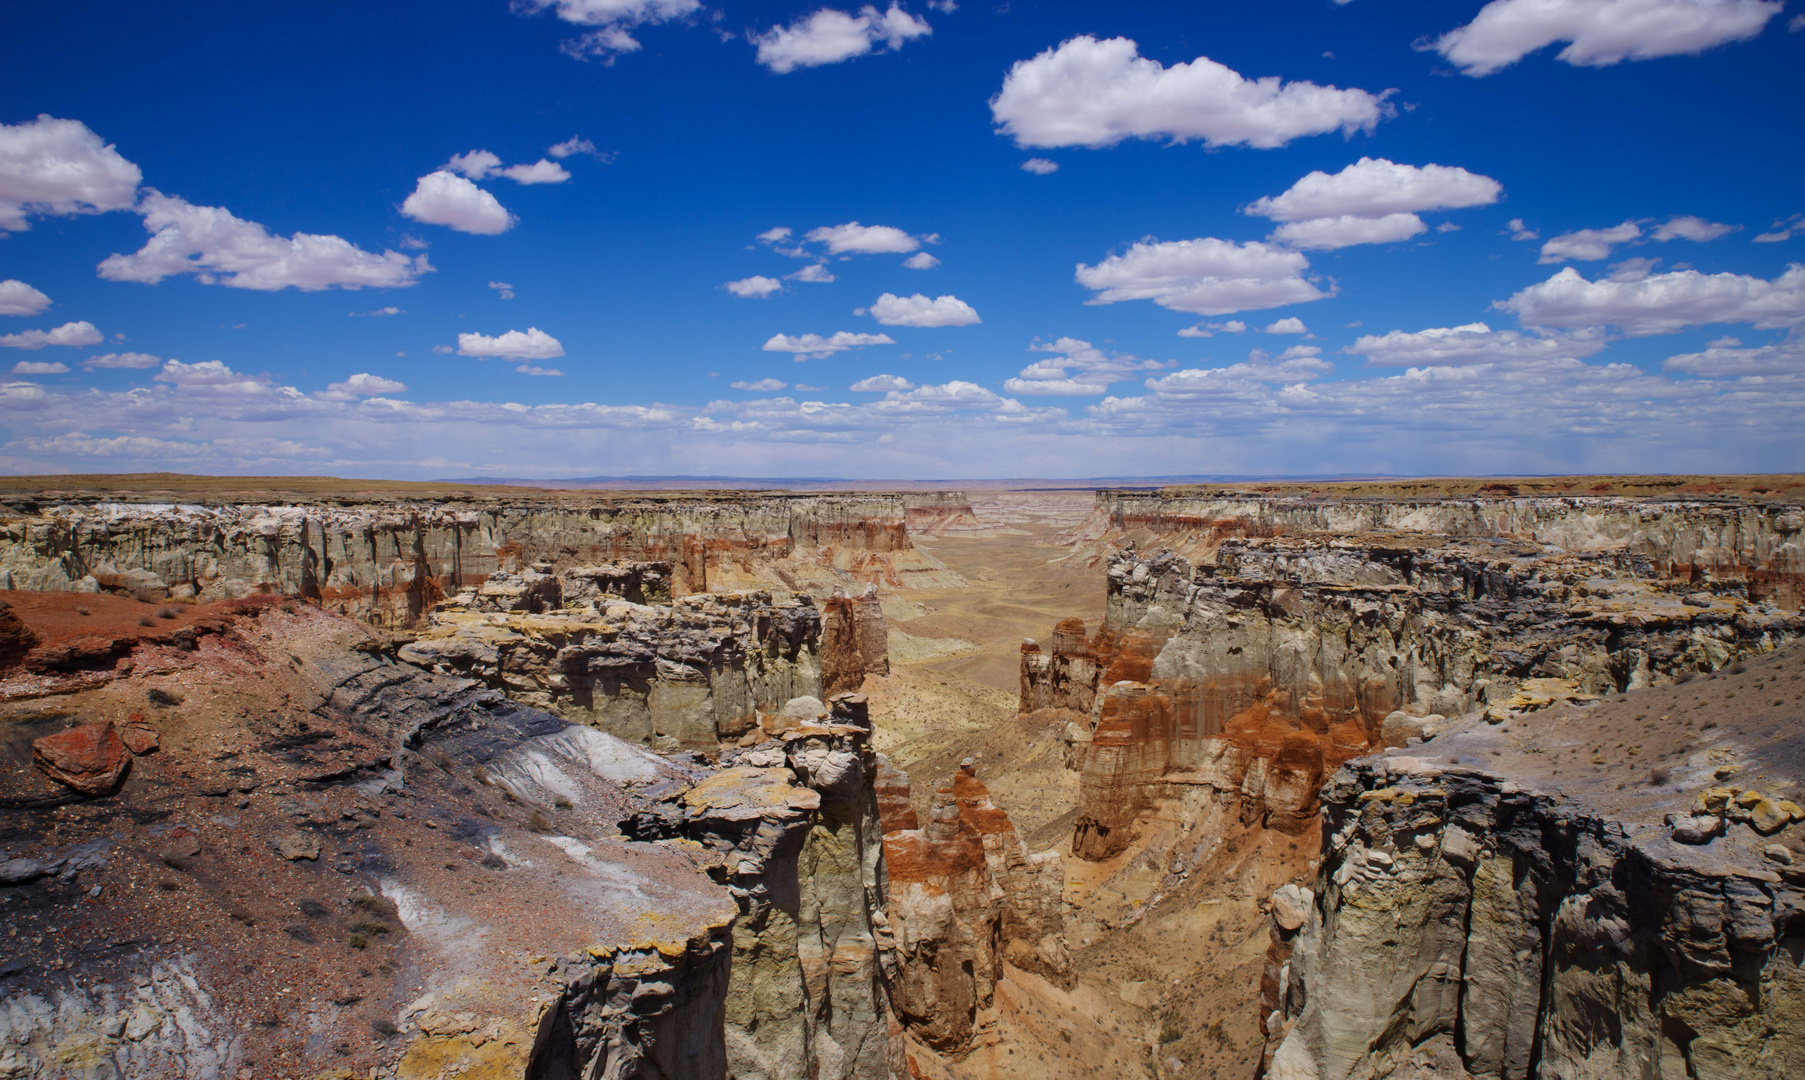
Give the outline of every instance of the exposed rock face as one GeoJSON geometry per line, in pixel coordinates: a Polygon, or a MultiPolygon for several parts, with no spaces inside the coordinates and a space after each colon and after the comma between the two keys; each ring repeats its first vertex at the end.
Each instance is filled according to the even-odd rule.
{"type": "Polygon", "coordinates": [[[826,693],[833,694],[856,691],[862,684],[865,675],[889,675],[887,628],[876,588],[872,585],[856,598],[848,596],[840,589],[823,604],[820,654],[826,693]]]}
{"type": "Polygon", "coordinates": [[[1267,1074],[1277,1080],[1409,1075],[1408,1064],[1450,1077],[1620,1077],[1781,1078],[1805,1072],[1805,977],[1795,945],[1805,927],[1805,876],[1773,873],[1755,860],[1674,845],[1661,829],[1638,828],[1588,811],[1585,806],[1480,772],[1399,757],[1350,765],[1324,790],[1325,859],[1319,878],[1320,899],[1284,970],[1274,1034],[1289,1028],[1267,1074]]]}
{"type": "MultiPolygon", "coordinates": [[[[822,654],[822,614],[807,596],[777,602],[767,593],[695,594],[658,608],[598,598],[598,607],[575,607],[530,614],[514,608],[497,614],[481,610],[488,602],[481,590],[467,607],[464,594],[434,611],[415,640],[398,651],[399,658],[437,672],[475,678],[519,700],[659,750],[713,749],[723,740],[738,739],[757,723],[760,712],[776,714],[793,698],[822,696],[823,669],[841,685],[861,682],[867,660],[844,650],[822,654]]],[[[497,574],[495,592],[529,595],[537,583],[497,574]]]]}
{"type": "Polygon", "coordinates": [[[1300,538],[1221,541],[1210,564],[1196,566],[1169,552],[1111,557],[1107,621],[1087,646],[1073,644],[1081,628],[1062,629],[1049,656],[1025,644],[1022,663],[1023,706],[1071,710],[1069,762],[1084,773],[1073,851],[1097,859],[1121,850],[1148,801],[1197,783],[1240,798],[1244,817],[1297,832],[1316,814],[1315,790],[1335,767],[1382,740],[1386,718],[1400,711],[1419,718],[1530,704],[1538,693],[1597,695],[1723,667],[1739,656],[1762,653],[1805,631],[1805,617],[1744,598],[1740,584],[1715,593],[1680,584],[1644,559],[1617,552],[1573,554],[1517,542],[1300,538]]]}
{"type": "Polygon", "coordinates": [[[11,501],[0,519],[0,588],[35,590],[102,589],[149,599],[198,596],[202,601],[266,592],[317,600],[331,609],[387,626],[412,625],[440,599],[483,582],[498,570],[519,572],[543,563],[549,573],[589,577],[602,592],[618,585],[625,600],[654,601],[693,592],[752,587],[820,590],[855,581],[901,587],[907,580],[956,585],[957,579],[909,541],[903,497],[890,495],[763,496],[625,500],[573,496],[534,502],[340,503],[283,506],[11,501]],[[670,570],[654,582],[630,564],[664,564],[670,570]]]}
{"type": "Polygon", "coordinates": [[[710,873],[727,885],[738,906],[725,1017],[727,1075],[738,1080],[813,1080],[820,1077],[888,1080],[894,1067],[888,992],[889,943],[884,862],[873,781],[881,760],[870,749],[871,724],[861,695],[841,695],[832,700],[830,716],[788,728],[779,739],[728,757],[720,771],[628,823],[629,832],[643,839],[677,837],[697,843],[714,862],[710,873]]]}
{"type": "MultiPolygon", "coordinates": [[[[49,944],[22,948],[0,977],[0,1064],[33,1075],[311,1075],[340,1066],[397,1076],[692,1077],[702,1080],[884,1080],[903,1073],[901,1028],[889,1004],[900,971],[892,948],[872,725],[863,697],[796,698],[767,718],[758,743],[728,751],[717,766],[692,753],[668,759],[520,703],[481,684],[385,659],[380,643],[344,619],[301,605],[260,605],[228,616],[190,651],[144,643],[108,681],[72,683],[63,711],[120,716],[163,731],[161,743],[108,798],[109,814],[78,813],[43,842],[12,842],[0,854],[0,887],[36,890],[17,929],[49,944]],[[72,892],[106,899],[70,920],[72,892]],[[81,991],[59,990],[52,972],[71,966],[81,991]],[[164,821],[168,822],[117,834],[117,820],[164,821]]],[[[669,609],[638,609],[653,667],[685,663],[693,643],[682,612],[719,629],[779,620],[768,597],[683,597],[669,609]]],[[[0,807],[41,804],[52,782],[29,769],[0,769],[0,807]]],[[[41,696],[9,715],[0,692],[0,754],[15,766],[30,747],[18,718],[41,715],[41,696]]],[[[469,617],[518,625],[555,616],[481,611],[469,617]]],[[[985,818],[991,841],[1008,829],[985,818]]]]}
{"type": "Polygon", "coordinates": [[[1456,538],[1508,537],[1573,552],[1618,552],[1644,560],[1658,577],[1716,589],[1739,585],[1751,600],[1769,600],[1790,611],[1805,605],[1805,508],[1795,503],[1693,498],[1557,497],[1369,498],[1197,494],[1171,489],[1152,492],[1102,491],[1091,518],[1064,538],[1077,544],[1158,542],[1202,562],[1224,539],[1329,534],[1344,536],[1423,534],[1456,538]]]}
{"type": "Polygon", "coordinates": [[[958,491],[907,493],[903,497],[909,532],[915,536],[937,536],[983,528],[966,493],[958,491]]]}
{"type": "Polygon", "coordinates": [[[1062,870],[1058,852],[1030,853],[1005,813],[993,805],[971,762],[967,760],[947,785],[935,790],[929,823],[918,829],[906,798],[907,776],[893,771],[880,775],[878,792],[885,805],[884,847],[889,874],[889,920],[896,947],[894,1004],[908,1036],[939,1052],[956,1056],[968,1050],[993,1003],[1006,964],[1058,978],[1069,969],[1063,941],[1062,870]]]}
{"type": "MultiPolygon", "coordinates": [[[[387,661],[357,625],[307,608],[248,607],[186,650],[144,641],[107,681],[73,681],[60,693],[29,672],[8,679],[0,696],[0,801],[9,821],[0,881],[9,891],[13,942],[0,981],[0,1074],[51,1077],[317,1075],[339,1067],[398,1076],[720,1076],[734,902],[686,850],[622,840],[612,827],[668,788],[692,784],[698,774],[601,733],[513,703],[489,689],[387,661]],[[20,764],[44,712],[134,719],[149,700],[163,744],[112,784],[53,816],[33,811],[53,782],[20,764]]],[[[111,721],[84,744],[111,745],[114,762],[128,760],[111,721]]]]}

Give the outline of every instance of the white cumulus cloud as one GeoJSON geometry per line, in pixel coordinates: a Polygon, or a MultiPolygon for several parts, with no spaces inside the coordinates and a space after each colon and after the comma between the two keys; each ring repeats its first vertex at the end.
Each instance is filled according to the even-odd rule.
{"type": "Polygon", "coordinates": [[[820,359],[852,348],[882,344],[896,344],[887,334],[871,334],[840,331],[827,337],[809,332],[798,336],[776,334],[762,345],[762,351],[787,352],[796,354],[803,359],[820,359]]]}
{"type": "Polygon", "coordinates": [[[831,283],[837,279],[822,263],[814,263],[786,276],[790,279],[806,283],[831,283]]]}
{"type": "Polygon", "coordinates": [[[1737,226],[1711,222],[1696,216],[1686,215],[1672,217],[1669,221],[1656,227],[1650,234],[1652,240],[1663,242],[1678,238],[1701,242],[1709,242],[1735,231],[1737,226]]]}
{"type": "Polygon", "coordinates": [[[484,180],[502,167],[502,159],[489,151],[480,149],[453,156],[441,170],[456,173],[475,181],[484,180]]]}
{"type": "Polygon", "coordinates": [[[63,346],[78,347],[99,344],[104,340],[103,335],[88,321],[72,321],[50,330],[32,330],[0,336],[0,347],[8,347],[35,350],[48,346],[63,346]]]}
{"type": "Polygon", "coordinates": [[[888,374],[879,374],[857,381],[848,388],[855,392],[885,392],[914,390],[917,386],[905,378],[888,374]]]}
{"type": "Polygon", "coordinates": [[[421,222],[442,225],[464,232],[481,235],[497,235],[516,225],[516,218],[505,209],[494,196],[466,178],[442,169],[418,178],[416,190],[402,203],[401,211],[403,215],[421,222]]]}
{"type": "Polygon", "coordinates": [[[1284,83],[1277,77],[1250,79],[1206,57],[1168,67],[1139,55],[1136,42],[1125,38],[1101,40],[1084,34],[1013,65],[990,105],[995,125],[1022,147],[1107,146],[1132,137],[1272,148],[1304,136],[1335,132],[1372,131],[1391,111],[1384,95],[1301,82],[1284,83]]]}
{"type": "Polygon", "coordinates": [[[558,340],[535,327],[529,327],[526,331],[510,330],[498,336],[488,336],[477,333],[459,333],[458,338],[458,355],[478,357],[501,357],[526,360],[543,360],[564,356],[564,350],[558,340]]]}
{"type": "Polygon", "coordinates": [[[1020,169],[1038,175],[1047,175],[1057,171],[1059,167],[1057,163],[1046,158],[1034,157],[1028,159],[1021,164],[1020,169]]]}
{"type": "Polygon", "coordinates": [[[1408,239],[1425,232],[1426,226],[1415,213],[1394,213],[1376,218],[1348,215],[1288,222],[1275,229],[1269,238],[1274,242],[1305,250],[1335,250],[1353,245],[1391,243],[1408,239]]]}
{"type": "Polygon", "coordinates": [[[1417,47],[1441,54],[1469,76],[1487,76],[1555,42],[1568,42],[1556,58],[1575,66],[1608,66],[1622,61],[1698,53],[1713,47],[1754,37],[1784,6],[1779,0],[1492,0],[1467,24],[1417,47]]]}
{"type": "Polygon", "coordinates": [[[884,12],[869,4],[853,15],[826,7],[788,26],[776,27],[762,34],[752,34],[748,40],[757,47],[756,61],[780,75],[799,68],[833,64],[864,55],[880,47],[896,50],[909,40],[931,34],[930,25],[894,3],[884,12]]]}
{"type": "Polygon", "coordinates": [[[89,369],[131,369],[138,370],[154,368],[163,365],[163,359],[153,355],[135,352],[99,354],[83,360],[83,367],[89,369]]]}
{"type": "Polygon", "coordinates": [[[553,158],[561,160],[579,154],[591,156],[600,156],[596,146],[593,142],[585,138],[574,136],[569,139],[549,147],[547,153],[553,158]]]}
{"type": "Polygon", "coordinates": [[[930,253],[921,251],[904,260],[902,266],[906,268],[920,270],[931,269],[940,265],[942,261],[930,253]]]}
{"type": "Polygon", "coordinates": [[[1228,320],[1223,322],[1201,322],[1177,331],[1177,336],[1189,338],[1211,338],[1217,333],[1240,333],[1246,331],[1247,327],[1246,323],[1240,320],[1228,320]]]}
{"type": "Polygon", "coordinates": [[[1218,315],[1317,300],[1329,295],[1302,277],[1309,264],[1303,254],[1256,241],[1241,243],[1214,238],[1164,242],[1148,240],[1135,243],[1125,252],[1109,256],[1094,267],[1079,263],[1075,276],[1078,283],[1097,292],[1089,304],[1107,304],[1125,300],[1148,299],[1173,310],[1204,315],[1218,315]]]}
{"type": "Polygon", "coordinates": [[[1642,235],[1640,227],[1634,222],[1626,221],[1620,225],[1605,229],[1583,229],[1553,237],[1543,244],[1538,264],[1559,263],[1570,259],[1577,261],[1597,261],[1609,258],[1614,246],[1636,240],[1642,235]]]}
{"type": "Polygon", "coordinates": [[[1751,348],[1739,348],[1714,342],[1702,352],[1677,355],[1665,360],[1663,370],[1713,378],[1784,376],[1805,376],[1805,338],[1795,337],[1777,344],[1751,348]]]}
{"type": "Polygon", "coordinates": [[[0,315],[29,316],[39,314],[51,304],[50,298],[44,293],[23,281],[15,279],[0,280],[0,315]]]}
{"type": "Polygon", "coordinates": [[[500,175],[522,184],[550,184],[563,183],[571,178],[571,174],[560,165],[547,159],[542,158],[533,164],[519,164],[500,170],[500,175]]]}
{"type": "Polygon", "coordinates": [[[577,38],[562,42],[560,51],[576,59],[599,58],[609,63],[617,55],[639,51],[643,46],[631,33],[636,26],[664,23],[683,18],[702,10],[700,0],[515,0],[514,11],[530,14],[551,10],[561,21],[581,26],[595,28],[577,38]]]}
{"type": "Polygon", "coordinates": [[[777,279],[764,276],[755,275],[750,277],[725,283],[723,287],[735,296],[745,298],[766,298],[783,290],[782,282],[777,279]]]}
{"type": "Polygon", "coordinates": [[[1415,332],[1395,330],[1383,335],[1363,335],[1343,351],[1351,355],[1365,355],[1370,366],[1420,367],[1591,356],[1606,347],[1602,333],[1528,335],[1512,330],[1495,331],[1482,321],[1449,328],[1430,328],[1415,332]]]}
{"type": "Polygon", "coordinates": [[[71,369],[65,364],[59,361],[18,361],[11,370],[13,374],[26,375],[52,375],[68,373],[71,369]]]}
{"type": "Polygon", "coordinates": [[[730,384],[732,388],[744,391],[759,392],[774,392],[784,389],[787,384],[783,381],[773,378],[765,378],[754,381],[735,381],[730,384]]]}
{"type": "Polygon", "coordinates": [[[1609,280],[1588,281],[1571,266],[1493,306],[1516,314],[1525,325],[1545,327],[1616,327],[1629,336],[1643,336],[1673,332],[1689,326],[1747,322],[1759,329],[1784,329],[1805,323],[1805,265],[1794,263],[1772,281],[1747,275],[1683,270],[1645,276],[1631,281],[1609,280]]]}
{"type": "Polygon", "coordinates": [[[153,237],[136,254],[113,254],[98,265],[102,279],[155,284],[172,275],[193,273],[201,283],[271,292],[291,287],[310,292],[329,288],[402,287],[414,285],[420,275],[433,270],[423,254],[411,258],[393,251],[370,254],[337,235],[297,233],[286,239],[271,234],[264,226],[238,218],[222,207],[193,206],[182,199],[149,189],[137,208],[153,237]]]}
{"type": "Polygon", "coordinates": [[[1386,215],[1489,205],[1497,201],[1503,190],[1499,181],[1461,168],[1431,164],[1423,166],[1401,165],[1386,159],[1362,158],[1335,174],[1313,170],[1281,195],[1258,199],[1246,208],[1247,213],[1280,221],[1293,221],[1349,215],[1378,218],[1386,215]]]}
{"type": "Polygon", "coordinates": [[[1159,370],[1173,365],[1121,353],[1110,354],[1081,339],[1062,337],[1051,342],[1031,345],[1031,350],[1059,354],[1046,359],[1038,360],[1024,368],[1017,377],[1005,380],[1006,392],[1034,396],[1096,396],[1106,393],[1110,384],[1143,372],[1159,370]]]}
{"type": "Polygon", "coordinates": [[[1267,334],[1308,334],[1308,329],[1301,319],[1296,317],[1287,317],[1273,322],[1264,329],[1267,334]]]}
{"type": "Polygon", "coordinates": [[[855,221],[836,226],[815,228],[805,235],[807,240],[824,244],[830,254],[854,253],[865,254],[905,253],[914,251],[921,246],[919,239],[900,229],[890,226],[865,226],[855,221]]]}
{"type": "Polygon", "coordinates": [[[122,157],[111,144],[106,144],[81,122],[40,114],[35,120],[13,125],[0,124],[0,231],[26,231],[29,216],[62,216],[132,208],[142,176],[139,167],[122,157]]]}
{"type": "Polygon", "coordinates": [[[350,376],[342,382],[329,384],[328,392],[356,397],[378,396],[403,392],[408,388],[401,382],[368,373],[358,373],[350,376]]]}
{"type": "Polygon", "coordinates": [[[965,326],[981,322],[978,314],[972,306],[952,295],[943,295],[933,299],[919,292],[905,298],[886,292],[873,302],[867,312],[881,324],[890,326],[927,327],[965,326]]]}

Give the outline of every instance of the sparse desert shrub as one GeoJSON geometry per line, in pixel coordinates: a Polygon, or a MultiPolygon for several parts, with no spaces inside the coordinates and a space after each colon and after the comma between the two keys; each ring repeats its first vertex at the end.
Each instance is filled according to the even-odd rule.
{"type": "Polygon", "coordinates": [[[562,796],[557,796],[554,800],[554,805],[557,809],[567,811],[574,808],[574,803],[569,798],[562,796]]]}
{"type": "Polygon", "coordinates": [[[1671,781],[1671,770],[1665,766],[1650,771],[1646,781],[1649,786],[1663,786],[1671,781]]]}
{"type": "Polygon", "coordinates": [[[1163,1045],[1175,1042],[1182,1038],[1184,1034],[1183,1030],[1176,1024],[1172,1018],[1168,1017],[1163,1022],[1159,1038],[1159,1042],[1163,1045]]]}
{"type": "Polygon", "coordinates": [[[443,770],[449,771],[452,766],[452,759],[444,751],[435,749],[428,753],[428,760],[438,767],[443,770]]]}
{"type": "Polygon", "coordinates": [[[318,919],[327,915],[329,910],[324,904],[312,899],[303,899],[297,902],[297,907],[306,917],[318,919]]]}
{"type": "Polygon", "coordinates": [[[368,1023],[373,1034],[380,1038],[388,1038],[398,1034],[398,1028],[391,1022],[382,1018],[375,1018],[368,1023]]]}
{"type": "Polygon", "coordinates": [[[1728,669],[1731,674],[1741,674],[1747,671],[1746,666],[1741,659],[1737,659],[1728,669]]]}
{"type": "Polygon", "coordinates": [[[546,833],[551,831],[551,824],[540,810],[533,810],[527,821],[527,828],[536,833],[546,833]]]}
{"type": "Polygon", "coordinates": [[[179,609],[171,606],[162,606],[157,609],[156,614],[158,618],[169,620],[179,617],[179,609]]]}
{"type": "Polygon", "coordinates": [[[350,933],[348,940],[348,944],[350,948],[361,950],[367,948],[368,940],[364,934],[358,933],[350,933]]]}
{"type": "Polygon", "coordinates": [[[85,616],[90,616],[92,613],[90,608],[86,606],[78,606],[74,609],[78,615],[85,616]]]}
{"type": "Polygon", "coordinates": [[[144,615],[139,618],[138,625],[142,627],[154,627],[157,623],[148,615],[144,615]]]}
{"type": "Polygon", "coordinates": [[[487,769],[483,766],[479,764],[472,769],[472,777],[480,784],[487,785],[490,781],[490,775],[487,769]]]}

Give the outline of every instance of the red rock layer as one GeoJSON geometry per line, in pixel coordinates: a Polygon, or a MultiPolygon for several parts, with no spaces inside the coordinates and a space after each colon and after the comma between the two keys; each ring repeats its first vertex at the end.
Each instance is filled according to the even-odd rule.
{"type": "Polygon", "coordinates": [[[831,695],[858,690],[867,674],[889,675],[887,630],[879,598],[873,586],[856,599],[839,590],[823,603],[823,619],[820,654],[825,694],[831,695]]]}
{"type": "Polygon", "coordinates": [[[891,825],[914,821],[907,807],[906,776],[880,766],[878,781],[889,889],[889,917],[899,959],[891,999],[901,1023],[926,1044],[955,1055],[971,1047],[980,1010],[991,1008],[1004,962],[1058,977],[1066,972],[1061,897],[1063,874],[1057,852],[1030,853],[1005,812],[995,806],[968,760],[948,784],[936,789],[925,827],[890,829],[891,825]]]}

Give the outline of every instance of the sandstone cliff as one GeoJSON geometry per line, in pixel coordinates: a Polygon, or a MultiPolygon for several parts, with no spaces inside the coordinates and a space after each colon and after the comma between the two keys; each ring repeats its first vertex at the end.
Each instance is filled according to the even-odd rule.
{"type": "Polygon", "coordinates": [[[1458,538],[1508,538],[1573,552],[1618,552],[1645,560],[1656,576],[1704,587],[1740,586],[1751,600],[1770,599],[1783,609],[1796,610],[1805,604],[1805,509],[1797,501],[1696,497],[1630,498],[1611,496],[1514,497],[1501,493],[1454,497],[1352,498],[1298,494],[1257,496],[1227,493],[1194,493],[1176,489],[1151,492],[1101,491],[1091,517],[1058,538],[1095,557],[1128,544],[1167,546],[1197,562],[1207,562],[1219,544],[1227,539],[1304,535],[1335,535],[1350,538],[1372,535],[1417,534],[1458,538]]]}
{"type": "Polygon", "coordinates": [[[940,1053],[958,1056],[971,1049],[984,1024],[995,1024],[994,999],[1007,964],[1057,978],[1065,975],[1069,965],[1063,940],[1062,869],[1058,852],[1031,853],[1006,814],[994,806],[971,761],[966,761],[948,784],[935,790],[926,827],[919,827],[907,800],[907,776],[893,770],[880,779],[880,793],[886,796],[883,839],[889,875],[889,920],[896,951],[893,1001],[910,1040],[940,1053]]]}
{"type": "MultiPolygon", "coordinates": [[[[667,605],[647,606],[612,600],[533,613],[528,610],[488,611],[482,596],[453,598],[432,612],[414,637],[396,653],[401,660],[441,673],[477,679],[521,701],[665,753],[695,748],[713,751],[721,741],[738,739],[756,724],[761,712],[774,714],[795,697],[822,697],[821,613],[807,597],[776,602],[767,592],[686,595],[667,605]]],[[[828,656],[844,666],[827,668],[838,689],[857,689],[866,665],[859,657],[828,656]]],[[[532,590],[500,575],[497,584],[511,596],[532,590]]]]}
{"type": "Polygon", "coordinates": [[[1805,811],[1781,796],[1803,782],[1796,713],[1805,696],[1805,654],[1794,646],[1722,678],[1630,694],[1610,703],[1522,713],[1499,725],[1472,720],[1411,749],[1349,763],[1323,788],[1323,861],[1313,891],[1291,888],[1274,897],[1274,946],[1265,1003],[1274,1080],[1382,1077],[1776,1078],[1805,1074],[1805,973],[1798,953],[1805,913],[1805,811]]]}
{"type": "Polygon", "coordinates": [[[501,570],[520,572],[542,562],[552,572],[618,563],[668,563],[668,594],[757,587],[823,592],[850,582],[900,587],[914,581],[957,585],[957,579],[910,542],[902,496],[876,495],[746,497],[625,500],[571,496],[556,499],[425,503],[329,501],[300,505],[170,504],[10,498],[0,514],[0,587],[33,590],[109,591],[151,599],[194,597],[204,600],[268,593],[314,599],[336,611],[386,626],[410,626],[440,600],[501,570]]]}
{"type": "Polygon", "coordinates": [[[1070,764],[1084,773],[1073,851],[1097,859],[1125,848],[1136,818],[1152,800],[1198,784],[1239,799],[1243,815],[1295,832],[1312,823],[1321,778],[1379,741],[1388,716],[1413,732],[1443,717],[1510,702],[1517,694],[1599,695],[1723,667],[1742,655],[1759,654],[1805,631],[1805,619],[1768,601],[1752,602],[1738,583],[1711,591],[1677,582],[1648,560],[1619,551],[1577,553],[1520,542],[1327,536],[1221,541],[1210,564],[1195,566],[1168,551],[1145,557],[1129,552],[1109,560],[1109,614],[1095,637],[1081,645],[1082,628],[1062,624],[1050,652],[1023,645],[1022,707],[1067,710],[1070,764]]]}

